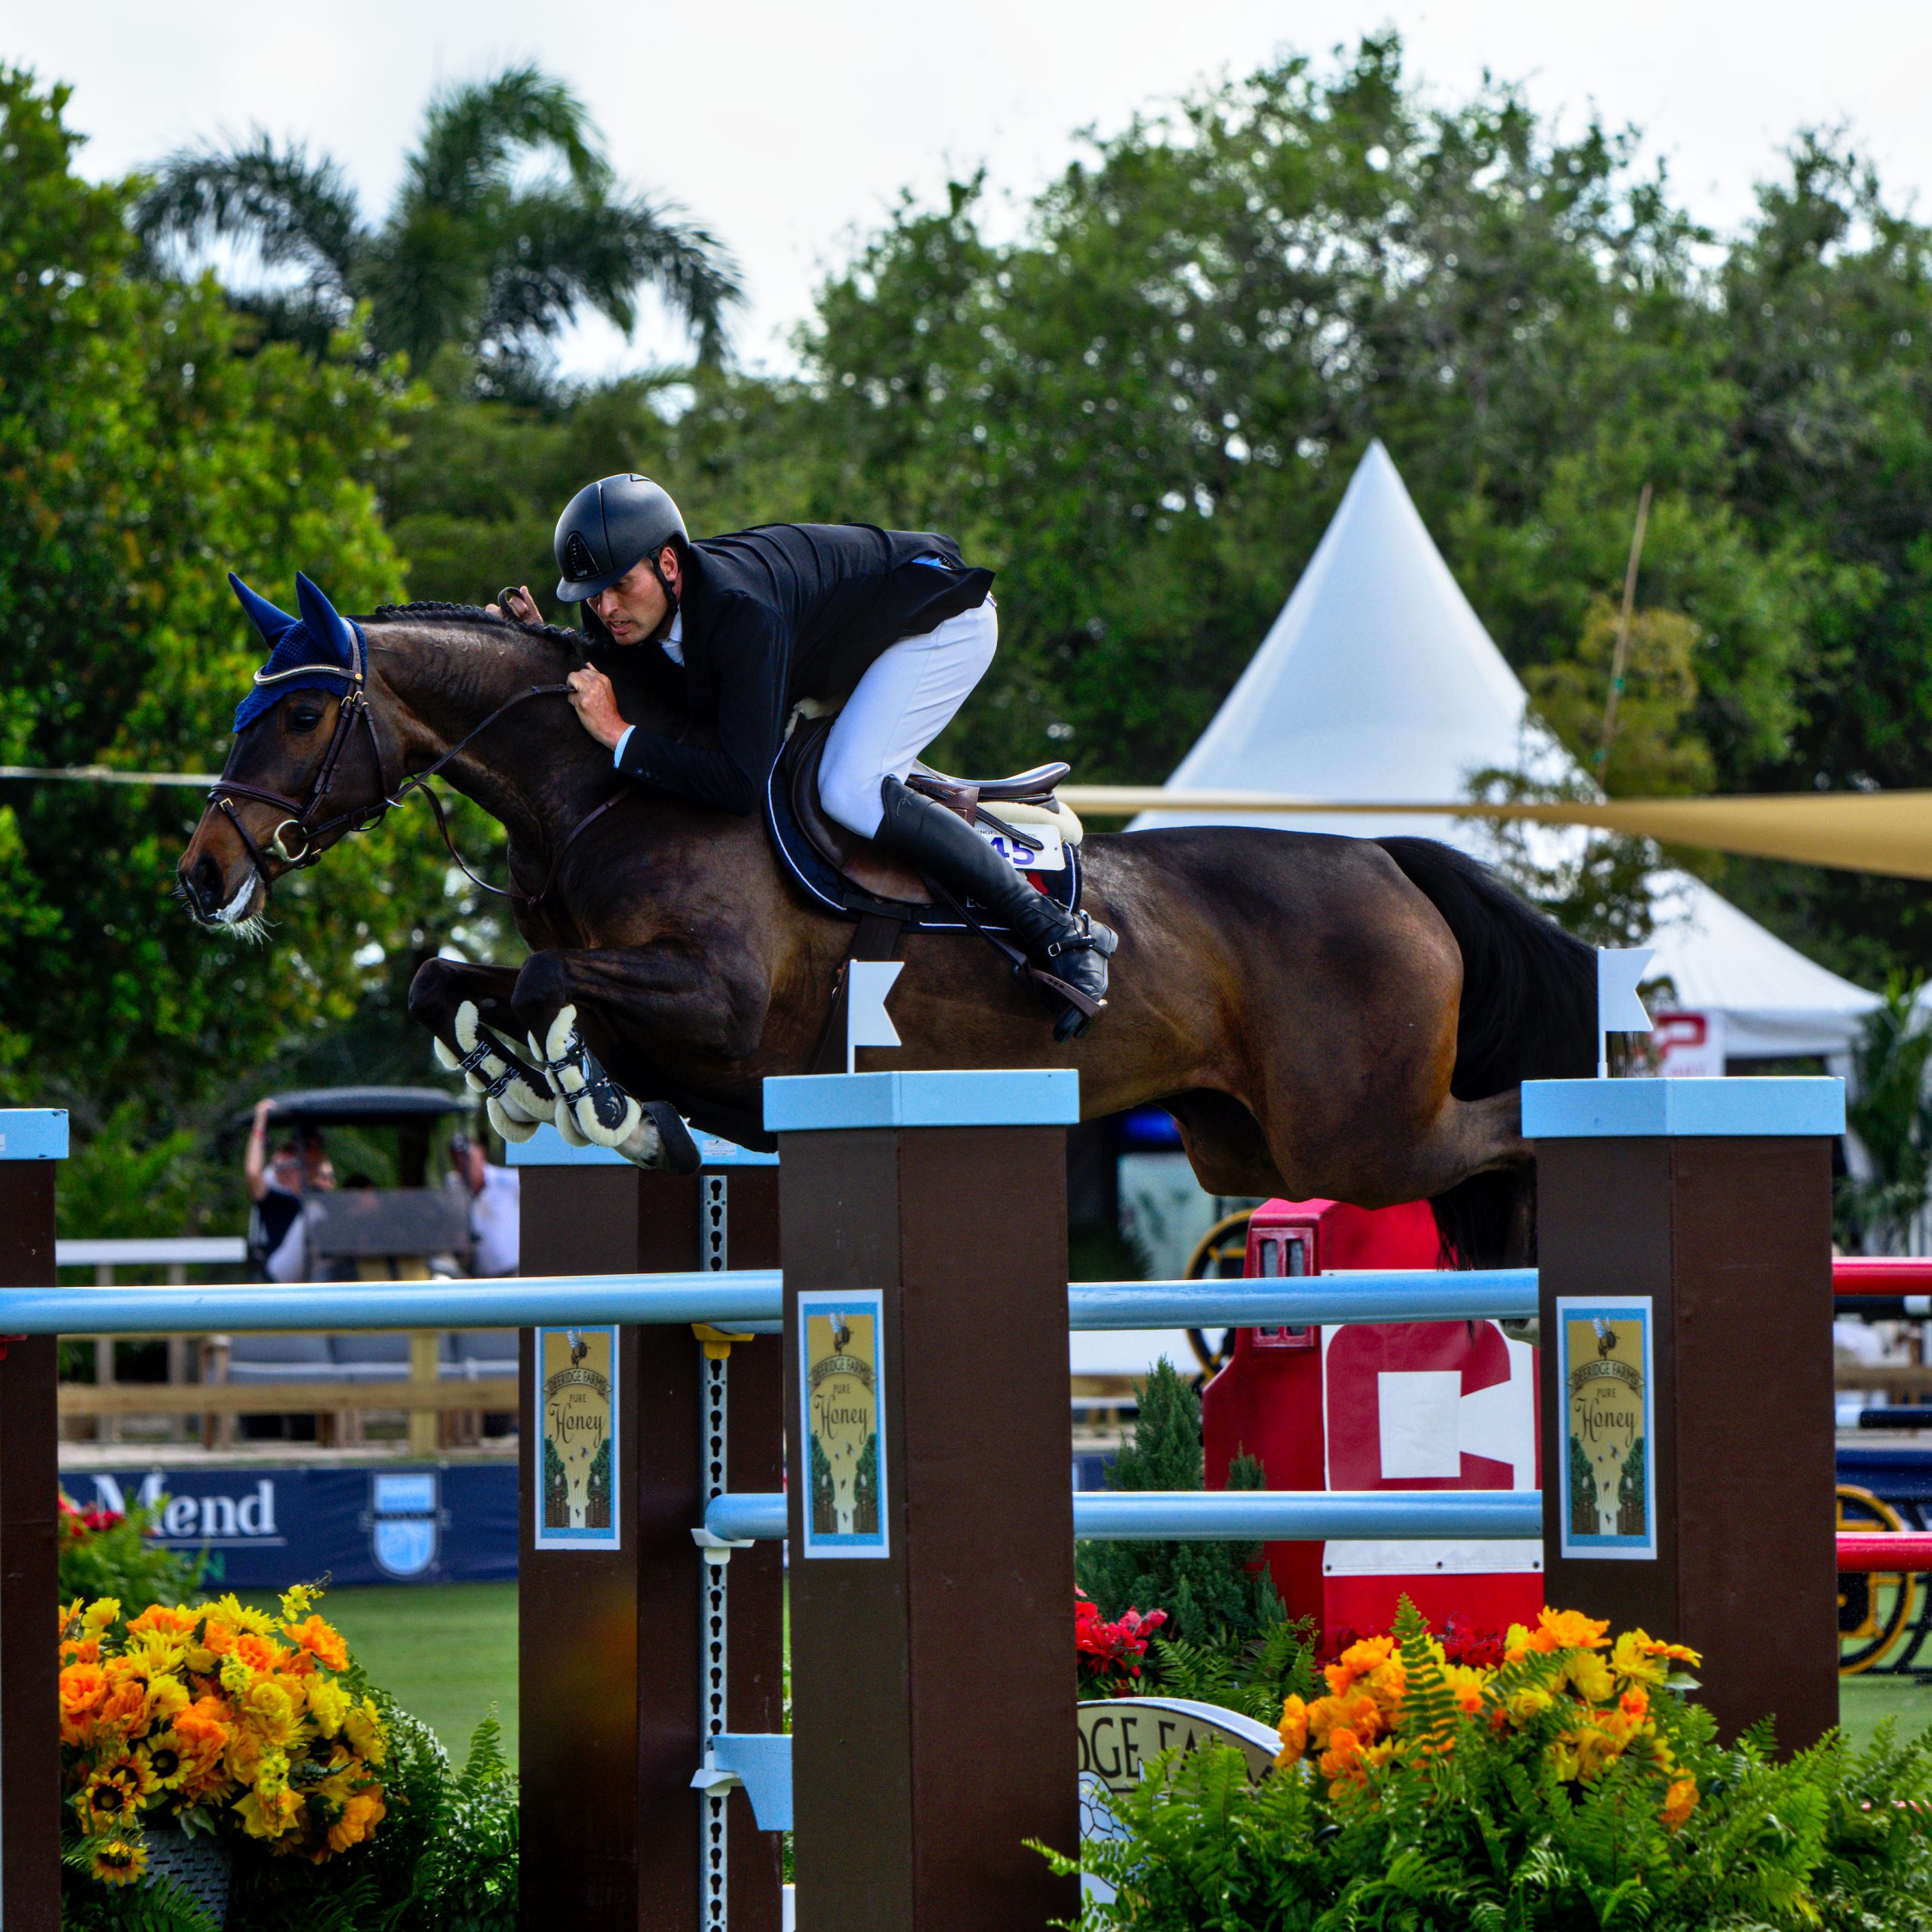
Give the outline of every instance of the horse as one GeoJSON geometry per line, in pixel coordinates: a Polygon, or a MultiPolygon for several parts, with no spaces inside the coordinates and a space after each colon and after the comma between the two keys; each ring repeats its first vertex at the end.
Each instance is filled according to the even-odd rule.
{"type": "MultiPolygon", "coordinates": [[[[1473,860],[1438,842],[1207,826],[1091,836],[1083,848],[1085,905],[1119,937],[1109,1004],[1084,1036],[1057,1044],[1045,1006],[992,949],[968,935],[909,934],[891,1008],[903,1047],[868,1064],[913,1069],[1077,1068],[1084,1118],[1155,1103],[1171,1112],[1201,1186],[1219,1195],[1329,1197],[1371,1208],[1429,1198],[1449,1259],[1469,1266],[1534,1256],[1534,1154],[1519,1131],[1521,1081],[1595,1070],[1595,957],[1473,860]]],[[[619,1088],[743,1145],[771,1148],[760,1111],[763,1079],[811,1069],[853,937],[850,921],[808,901],[781,867],[764,823],[690,802],[620,777],[559,694],[565,674],[590,660],[582,634],[448,605],[386,606],[341,631],[361,642],[366,678],[349,692],[293,689],[242,728],[178,865],[178,894],[202,925],[219,931],[258,921],[278,879],[374,820],[432,771],[497,820],[506,832],[515,924],[529,952],[520,966],[430,960],[413,980],[408,1005],[448,1066],[475,1044],[472,1011],[497,1036],[540,1047],[568,1011],[619,1088]]],[[[633,723],[701,738],[701,728],[654,705],[615,648],[596,653],[633,723]]]]}

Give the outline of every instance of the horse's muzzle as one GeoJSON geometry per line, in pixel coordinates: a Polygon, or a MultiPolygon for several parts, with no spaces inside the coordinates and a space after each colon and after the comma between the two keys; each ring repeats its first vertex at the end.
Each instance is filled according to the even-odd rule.
{"type": "Polygon", "coordinates": [[[235,829],[217,813],[211,812],[198,826],[177,869],[182,900],[198,924],[214,929],[235,927],[263,909],[267,898],[267,883],[235,829]]]}

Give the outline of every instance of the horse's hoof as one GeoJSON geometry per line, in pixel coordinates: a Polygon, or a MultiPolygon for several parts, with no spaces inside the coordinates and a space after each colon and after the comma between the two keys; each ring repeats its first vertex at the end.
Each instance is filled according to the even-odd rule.
{"type": "Polygon", "coordinates": [[[526,1141],[536,1134],[539,1123],[511,1112],[504,1102],[491,1096],[485,1100],[485,1112],[491,1125],[506,1143],[526,1141]]]}
{"type": "Polygon", "coordinates": [[[700,1152],[683,1120],[669,1105],[657,1100],[639,1103],[641,1118],[637,1128],[617,1150],[639,1167],[681,1175],[695,1173],[702,1161],[700,1152]]]}

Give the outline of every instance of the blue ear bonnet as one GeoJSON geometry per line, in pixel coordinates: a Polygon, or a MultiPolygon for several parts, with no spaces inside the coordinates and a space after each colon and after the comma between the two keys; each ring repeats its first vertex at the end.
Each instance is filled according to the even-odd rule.
{"type": "Polygon", "coordinates": [[[291,691],[309,688],[344,697],[361,683],[367,660],[366,644],[358,628],[340,616],[324,595],[304,575],[297,574],[299,619],[276,608],[230,573],[229,581],[238,599],[269,647],[269,654],[252,687],[236,708],[232,728],[237,734],[291,691]]]}

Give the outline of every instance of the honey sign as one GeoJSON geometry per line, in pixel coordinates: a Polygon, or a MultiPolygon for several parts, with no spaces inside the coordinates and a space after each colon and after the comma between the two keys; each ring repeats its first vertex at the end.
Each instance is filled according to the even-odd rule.
{"type": "Polygon", "coordinates": [[[882,1294],[878,1291],[814,1291],[801,1294],[798,1299],[800,1407],[806,1458],[803,1552],[806,1557],[884,1558],[889,1552],[885,1509],[884,1407],[882,1294]]]}
{"type": "Polygon", "coordinates": [[[1651,1300],[1646,1297],[1607,1303],[1565,1296],[1558,1298],[1558,1324],[1566,1425],[1563,1476],[1562,1552],[1566,1556],[1645,1560],[1656,1556],[1651,1300]]]}
{"type": "Polygon", "coordinates": [[[540,1465],[534,1541],[537,1547],[617,1549],[619,1546],[617,1410],[618,1331],[612,1326],[537,1329],[535,1332],[540,1465]]]}

